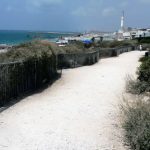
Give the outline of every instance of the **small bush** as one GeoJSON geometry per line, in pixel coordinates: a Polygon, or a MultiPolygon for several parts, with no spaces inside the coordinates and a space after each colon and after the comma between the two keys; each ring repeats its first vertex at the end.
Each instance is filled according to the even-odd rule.
{"type": "Polygon", "coordinates": [[[95,43],[95,46],[98,47],[105,48],[109,48],[109,43],[111,42],[105,41],[97,41],[99,42],[95,43]]]}
{"type": "Polygon", "coordinates": [[[150,43],[150,38],[148,37],[144,37],[146,38],[141,38],[139,41],[139,43],[150,43]]]}
{"type": "Polygon", "coordinates": [[[139,61],[142,62],[148,61],[149,58],[147,57],[141,57],[139,61]]]}
{"type": "Polygon", "coordinates": [[[140,99],[136,99],[131,102],[128,102],[125,98],[123,105],[122,103],[121,109],[123,113],[123,123],[122,125],[125,131],[125,143],[130,146],[133,150],[150,150],[150,99],[145,101],[144,100],[139,98],[140,99]]]}
{"type": "Polygon", "coordinates": [[[138,94],[138,95],[143,93],[146,92],[150,91],[150,88],[148,83],[143,81],[142,82],[138,80],[136,80],[128,76],[127,78],[126,85],[126,91],[133,94],[138,94]]]}
{"type": "Polygon", "coordinates": [[[138,70],[138,78],[140,81],[144,81],[149,83],[150,85],[150,58],[146,59],[148,60],[143,61],[143,62],[140,66],[138,70]]]}
{"type": "Polygon", "coordinates": [[[150,50],[150,43],[140,43],[138,44],[142,45],[142,50],[150,50]]]}
{"type": "Polygon", "coordinates": [[[140,94],[146,92],[150,92],[150,58],[148,57],[144,57],[139,60],[142,62],[142,63],[138,69],[137,73],[138,77],[137,80],[134,79],[128,76],[127,78],[126,87],[127,92],[129,92],[133,94],[140,94]]]}

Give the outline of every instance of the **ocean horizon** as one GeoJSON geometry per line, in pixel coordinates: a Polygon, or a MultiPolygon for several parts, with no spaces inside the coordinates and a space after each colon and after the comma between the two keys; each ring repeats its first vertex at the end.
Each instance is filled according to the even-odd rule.
{"type": "Polygon", "coordinates": [[[44,39],[54,42],[58,40],[58,38],[63,36],[64,37],[71,36],[76,34],[78,33],[72,32],[67,32],[51,31],[35,31],[19,30],[0,30],[0,44],[15,45],[26,42],[31,41],[37,39],[44,39]]]}

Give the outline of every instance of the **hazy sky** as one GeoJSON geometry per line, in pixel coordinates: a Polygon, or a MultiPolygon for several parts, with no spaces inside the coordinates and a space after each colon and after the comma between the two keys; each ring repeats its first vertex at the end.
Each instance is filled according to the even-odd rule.
{"type": "Polygon", "coordinates": [[[0,29],[8,29],[39,30],[62,31],[77,31],[96,30],[115,31],[119,28],[120,24],[120,19],[122,10],[124,10],[126,18],[125,19],[125,25],[131,27],[150,27],[150,0],[0,0],[0,29]]]}

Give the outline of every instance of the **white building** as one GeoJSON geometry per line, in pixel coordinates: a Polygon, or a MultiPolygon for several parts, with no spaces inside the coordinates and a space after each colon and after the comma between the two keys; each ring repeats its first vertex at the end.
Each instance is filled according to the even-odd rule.
{"type": "Polygon", "coordinates": [[[146,29],[137,29],[136,33],[135,38],[142,37],[150,37],[150,29],[148,28],[146,29]]]}
{"type": "Polygon", "coordinates": [[[131,33],[127,31],[125,32],[123,32],[123,39],[125,40],[129,40],[133,37],[131,37],[131,33]]]}

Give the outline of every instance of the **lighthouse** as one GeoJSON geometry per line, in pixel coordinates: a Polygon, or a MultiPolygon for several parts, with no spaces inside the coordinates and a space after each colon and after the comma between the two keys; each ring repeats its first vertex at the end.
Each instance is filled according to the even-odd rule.
{"type": "Polygon", "coordinates": [[[122,12],[121,21],[121,26],[117,34],[117,40],[120,41],[124,40],[125,29],[124,24],[124,11],[122,12]]]}
{"type": "Polygon", "coordinates": [[[126,39],[131,39],[131,35],[130,31],[127,30],[124,25],[124,17],[125,19],[124,11],[122,12],[121,21],[121,26],[117,34],[117,40],[119,41],[128,40],[126,39]]]}
{"type": "Polygon", "coordinates": [[[124,11],[122,12],[121,23],[121,31],[124,32],[124,11]]]}

